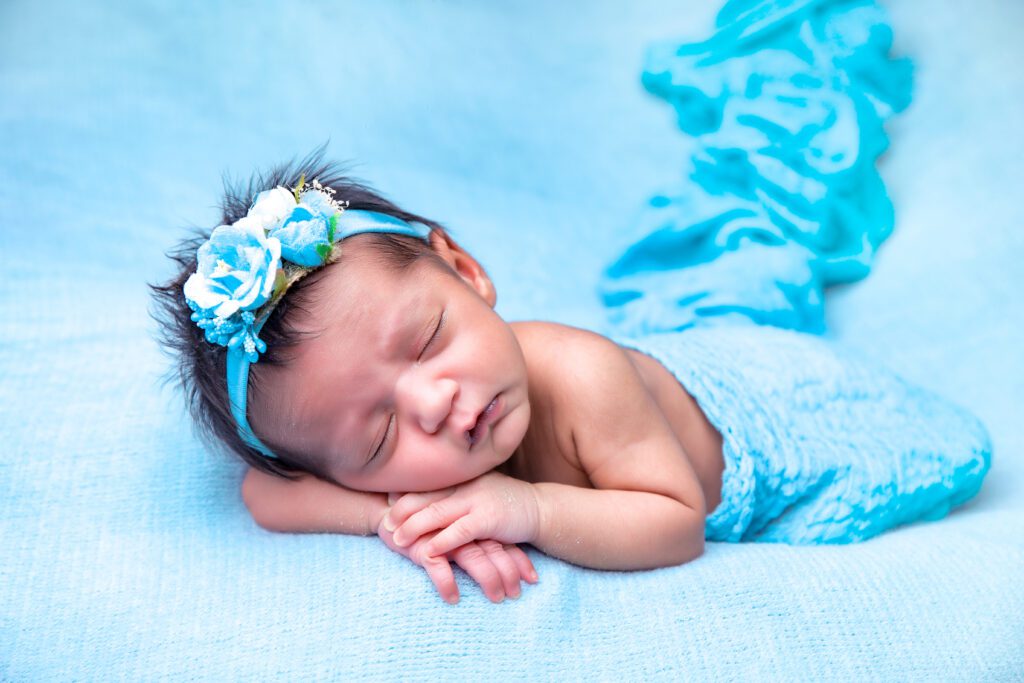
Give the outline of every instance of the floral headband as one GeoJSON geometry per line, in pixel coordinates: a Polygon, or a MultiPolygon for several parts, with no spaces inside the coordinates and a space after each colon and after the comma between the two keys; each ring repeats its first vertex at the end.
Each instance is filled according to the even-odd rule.
{"type": "Polygon", "coordinates": [[[360,210],[346,210],[348,203],[335,200],[333,188],[322,186],[316,179],[307,188],[303,175],[294,191],[281,186],[258,194],[246,216],[232,224],[218,226],[197,250],[197,270],[187,280],[183,289],[187,304],[193,311],[191,318],[203,330],[207,341],[227,348],[226,372],[231,411],[243,441],[269,458],[277,458],[254,434],[247,420],[247,391],[249,368],[267,348],[258,335],[274,308],[291,286],[307,274],[335,260],[340,254],[340,241],[353,235],[372,232],[397,234],[427,239],[431,228],[419,223],[410,223],[386,214],[360,210]]]}

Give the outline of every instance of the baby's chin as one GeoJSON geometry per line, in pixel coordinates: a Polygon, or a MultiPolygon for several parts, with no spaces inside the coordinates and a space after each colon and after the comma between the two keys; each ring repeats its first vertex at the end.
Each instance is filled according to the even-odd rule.
{"type": "Polygon", "coordinates": [[[502,457],[493,452],[486,455],[491,457],[481,458],[481,463],[489,463],[480,467],[451,473],[446,477],[442,476],[437,479],[430,482],[431,487],[424,490],[437,490],[461,485],[473,480],[499,467],[507,461],[511,455],[511,453],[502,457]]]}

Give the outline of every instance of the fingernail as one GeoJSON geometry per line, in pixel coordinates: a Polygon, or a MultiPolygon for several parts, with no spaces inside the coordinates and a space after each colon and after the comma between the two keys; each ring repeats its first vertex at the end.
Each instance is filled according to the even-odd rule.
{"type": "Polygon", "coordinates": [[[517,590],[507,595],[512,599],[518,599],[521,595],[521,593],[517,590]]]}
{"type": "Polygon", "coordinates": [[[453,605],[458,603],[459,599],[458,595],[450,595],[446,598],[446,602],[453,605]]]}
{"type": "Polygon", "coordinates": [[[389,513],[386,513],[382,521],[384,527],[387,531],[392,532],[397,528],[391,518],[389,513]]]}
{"type": "Polygon", "coordinates": [[[536,572],[531,572],[530,575],[530,580],[533,584],[537,582],[539,577],[538,576],[536,572]]]}

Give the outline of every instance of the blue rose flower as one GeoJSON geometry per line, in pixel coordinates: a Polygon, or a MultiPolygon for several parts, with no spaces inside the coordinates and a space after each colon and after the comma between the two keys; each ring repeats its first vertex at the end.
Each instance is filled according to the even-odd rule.
{"type": "Polygon", "coordinates": [[[307,267],[322,266],[330,252],[333,238],[331,224],[332,216],[313,211],[307,204],[303,203],[295,206],[279,228],[271,229],[269,236],[280,240],[282,257],[286,260],[307,267]]]}
{"type": "Polygon", "coordinates": [[[260,192],[256,197],[244,220],[258,224],[266,232],[280,226],[296,206],[295,194],[283,187],[279,186],[271,190],[260,192]]]}
{"type": "Polygon", "coordinates": [[[305,205],[313,214],[322,214],[329,217],[339,212],[337,205],[324,190],[308,189],[300,193],[300,204],[305,205]]]}
{"type": "Polygon", "coordinates": [[[265,235],[263,228],[254,221],[243,219],[232,225],[221,225],[213,231],[210,238],[197,250],[198,268],[184,284],[184,294],[190,306],[204,319],[218,318],[224,321],[239,311],[252,311],[267,301],[271,295],[280,263],[281,245],[277,239],[265,235]]]}

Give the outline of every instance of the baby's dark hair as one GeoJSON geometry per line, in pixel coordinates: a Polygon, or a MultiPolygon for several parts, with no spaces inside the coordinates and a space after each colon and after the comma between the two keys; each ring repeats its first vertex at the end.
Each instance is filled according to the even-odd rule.
{"type": "MultiPolygon", "coordinates": [[[[283,444],[268,444],[278,458],[269,458],[246,444],[239,435],[230,409],[226,376],[226,348],[206,341],[203,330],[191,319],[192,311],[187,304],[183,292],[184,283],[197,268],[197,248],[209,238],[212,229],[197,229],[166,254],[179,266],[176,275],[166,283],[150,285],[155,305],[152,314],[159,324],[159,342],[176,363],[166,378],[182,387],[189,410],[201,435],[208,441],[221,444],[252,467],[290,480],[304,472],[331,481],[326,465],[308,454],[292,452],[283,444]]],[[[346,175],[347,170],[336,162],[324,161],[322,146],[300,161],[282,164],[264,173],[256,173],[245,183],[224,179],[224,194],[221,201],[221,224],[230,225],[245,216],[258,192],[281,186],[293,189],[303,178],[334,190],[336,199],[349,209],[379,212],[410,222],[419,222],[444,235],[444,228],[438,223],[401,209],[366,185],[346,175]]],[[[331,264],[295,283],[273,310],[260,332],[260,338],[266,342],[268,350],[259,357],[259,365],[286,365],[289,360],[288,350],[300,341],[303,335],[295,324],[298,317],[308,312],[319,274],[331,264]]],[[[386,233],[369,233],[364,236],[384,267],[399,271],[434,253],[427,243],[416,238],[386,233]]]]}

